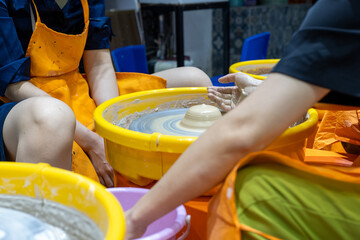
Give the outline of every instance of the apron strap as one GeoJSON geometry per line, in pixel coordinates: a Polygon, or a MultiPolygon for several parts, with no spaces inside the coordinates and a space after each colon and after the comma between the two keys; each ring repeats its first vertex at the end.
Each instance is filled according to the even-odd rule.
{"type": "MultiPolygon", "coordinates": [[[[89,20],[89,9],[87,0],[81,0],[82,6],[83,7],[84,21],[85,25],[89,20]]],[[[32,24],[33,32],[35,28],[35,21],[33,11],[30,3],[29,2],[30,8],[30,12],[32,24]]],[[[32,2],[34,6],[36,13],[37,17],[37,21],[41,22],[40,16],[39,14],[36,6],[34,0],[32,0],[32,2]]],[[[65,2],[66,5],[67,0],[65,2]]],[[[58,3],[57,4],[60,6],[58,3]]]]}
{"type": "Polygon", "coordinates": [[[85,26],[89,21],[89,10],[88,1],[86,0],[81,0],[82,6],[83,8],[84,20],[85,26]]]}

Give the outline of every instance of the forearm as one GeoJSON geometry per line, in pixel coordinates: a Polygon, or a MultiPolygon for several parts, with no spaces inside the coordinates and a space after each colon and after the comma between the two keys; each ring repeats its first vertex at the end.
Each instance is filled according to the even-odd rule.
{"type": "Polygon", "coordinates": [[[151,190],[151,191],[142,198],[128,213],[129,221],[134,220],[134,224],[141,224],[148,225],[156,219],[172,210],[176,207],[200,195],[219,183],[226,175],[236,163],[237,160],[242,158],[245,153],[226,153],[224,148],[218,145],[220,138],[225,141],[225,137],[219,135],[220,129],[213,129],[205,133],[187,149],[162,178],[151,190]]]}
{"type": "Polygon", "coordinates": [[[285,130],[294,121],[301,117],[303,113],[328,91],[299,81],[283,81],[283,75],[275,74],[268,78],[254,93],[249,96],[232,111],[228,113],[203,134],[186,150],[172,167],[158,183],[135,206],[128,214],[131,221],[147,224],[178,206],[201,194],[222,181],[239,160],[249,153],[263,149],[285,130]],[[278,88],[272,86],[283,86],[278,88]]]}
{"type": "Polygon", "coordinates": [[[119,96],[118,85],[117,87],[116,77],[111,58],[110,53],[108,49],[101,49],[97,50],[86,50],[84,53],[84,66],[87,77],[89,83],[91,95],[97,105],[98,105],[105,101],[115,97],[119,96]]]}
{"type": "Polygon", "coordinates": [[[104,139],[99,135],[86,127],[77,120],[76,125],[74,139],[78,145],[82,148],[90,160],[98,177],[100,183],[107,187],[114,187],[113,176],[113,169],[109,164],[106,159],[104,141],[104,139]]]}
{"type": "Polygon", "coordinates": [[[20,101],[31,97],[42,96],[49,96],[46,92],[40,89],[28,81],[20,81],[22,82],[12,83],[14,84],[9,84],[5,92],[5,96],[11,101],[20,101]]]}
{"type": "Polygon", "coordinates": [[[75,130],[74,139],[79,146],[86,152],[93,148],[95,144],[103,144],[103,139],[97,134],[89,129],[81,123],[78,121],[76,121],[76,126],[75,130]]]}
{"type": "Polygon", "coordinates": [[[238,134],[243,128],[237,123],[230,118],[230,112],[199,137],[180,157],[156,185],[152,188],[150,192],[143,197],[128,214],[129,221],[134,220],[134,224],[142,224],[146,225],[182,204],[202,194],[222,181],[228,173],[242,157],[244,157],[248,152],[256,150],[254,144],[252,147],[247,139],[246,133],[238,134]],[[237,143],[235,146],[224,143],[237,143]],[[238,131],[234,130],[239,127],[238,131]]]}

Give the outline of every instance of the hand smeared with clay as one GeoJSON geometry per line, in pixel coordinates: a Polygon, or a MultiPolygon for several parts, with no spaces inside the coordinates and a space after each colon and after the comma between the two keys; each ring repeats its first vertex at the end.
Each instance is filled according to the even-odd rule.
{"type": "Polygon", "coordinates": [[[208,95],[209,99],[215,102],[221,110],[227,112],[231,110],[248,95],[251,94],[262,81],[254,78],[242,72],[237,73],[229,74],[220,78],[219,82],[223,83],[227,83],[234,82],[236,86],[232,87],[208,87],[208,95]]]}

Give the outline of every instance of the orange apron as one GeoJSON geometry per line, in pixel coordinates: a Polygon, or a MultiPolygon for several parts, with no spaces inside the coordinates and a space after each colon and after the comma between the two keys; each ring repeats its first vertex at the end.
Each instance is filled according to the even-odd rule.
{"type": "MultiPolygon", "coordinates": [[[[31,58],[31,82],[36,86],[43,90],[53,97],[61,100],[71,107],[78,121],[93,131],[93,113],[96,107],[95,103],[89,95],[89,87],[87,82],[83,75],[79,73],[78,67],[84,51],[88,33],[89,21],[89,10],[87,0],[81,0],[84,16],[84,21],[85,25],[82,33],[74,35],[66,34],[54,31],[46,26],[41,20],[38,11],[34,2],[37,19],[34,31],[30,40],[26,55],[31,58]]],[[[136,91],[162,88],[166,88],[166,80],[151,75],[132,73],[117,73],[118,84],[120,94],[124,94],[136,91]]],[[[89,159],[86,154],[74,140],[72,159],[72,168],[74,172],[79,173],[98,181],[96,173],[89,159]]]]}
{"type": "Polygon", "coordinates": [[[360,184],[360,168],[350,168],[334,166],[311,166],[299,160],[292,159],[278,153],[265,151],[250,154],[243,158],[230,173],[225,180],[222,187],[213,198],[209,204],[208,215],[207,236],[209,240],[216,240],[220,239],[233,240],[241,240],[241,231],[249,231],[259,235],[267,239],[278,239],[275,237],[271,236],[239,222],[236,209],[234,190],[235,180],[239,169],[247,165],[253,165],[272,162],[285,165],[303,171],[340,181],[349,182],[360,184]]]}

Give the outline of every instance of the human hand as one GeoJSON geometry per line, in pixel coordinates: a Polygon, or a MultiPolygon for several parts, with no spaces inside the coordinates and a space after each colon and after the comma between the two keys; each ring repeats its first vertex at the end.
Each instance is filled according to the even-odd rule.
{"type": "Polygon", "coordinates": [[[139,238],[145,233],[147,226],[140,223],[136,223],[133,221],[131,209],[125,212],[126,225],[126,229],[125,240],[129,240],[139,238]]]}
{"type": "Polygon", "coordinates": [[[110,165],[106,159],[105,150],[103,140],[102,141],[97,147],[90,149],[87,153],[91,161],[98,176],[100,183],[106,187],[113,187],[114,185],[113,173],[113,169],[110,165]]]}
{"type": "Polygon", "coordinates": [[[113,169],[108,162],[106,158],[105,151],[104,140],[100,136],[95,133],[93,133],[97,135],[96,139],[90,144],[88,148],[84,149],[91,161],[98,176],[100,183],[106,187],[113,187],[114,185],[113,173],[113,169]]]}
{"type": "Polygon", "coordinates": [[[226,112],[231,110],[248,95],[251,94],[262,81],[254,78],[242,72],[237,73],[229,74],[219,79],[219,82],[226,83],[235,82],[236,87],[208,87],[208,95],[209,99],[215,102],[219,107],[221,109],[226,112]]]}
{"type": "Polygon", "coordinates": [[[92,163],[98,176],[100,183],[107,187],[114,187],[113,178],[113,169],[109,164],[106,159],[104,141],[104,139],[96,133],[92,131],[86,127],[77,120],[74,138],[75,140],[84,151],[87,155],[92,163]]]}
{"type": "Polygon", "coordinates": [[[219,87],[213,86],[207,88],[208,94],[208,98],[216,103],[220,109],[226,112],[230,111],[231,110],[237,105],[241,98],[241,95],[239,90],[237,86],[231,87],[219,87]]]}

